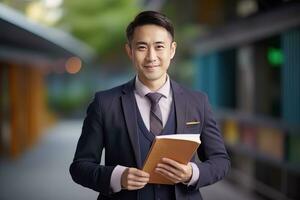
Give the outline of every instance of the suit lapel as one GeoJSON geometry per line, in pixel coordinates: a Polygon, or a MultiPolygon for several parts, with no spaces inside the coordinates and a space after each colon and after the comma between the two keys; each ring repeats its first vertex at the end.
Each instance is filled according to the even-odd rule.
{"type": "MultiPolygon", "coordinates": [[[[124,85],[123,92],[124,93],[121,98],[122,100],[122,105],[124,113],[125,120],[134,154],[138,169],[142,167],[141,155],[140,154],[140,148],[138,138],[138,132],[137,117],[136,113],[137,113],[135,102],[134,91],[134,87],[135,79],[134,79],[124,85]]],[[[171,80],[171,85],[173,92],[173,98],[175,106],[176,120],[177,127],[175,132],[178,134],[183,134],[184,132],[186,117],[186,108],[187,104],[181,87],[175,82],[171,80]]]]}
{"type": "Polygon", "coordinates": [[[141,163],[140,148],[138,139],[137,124],[136,107],[134,101],[135,103],[134,90],[134,79],[128,83],[124,86],[123,93],[125,94],[121,97],[122,99],[122,105],[125,119],[132,147],[134,152],[135,158],[137,165],[138,168],[142,168],[141,163]]]}
{"type": "Polygon", "coordinates": [[[184,96],[182,88],[175,82],[171,80],[171,85],[173,92],[173,98],[175,106],[176,120],[177,127],[176,132],[178,134],[183,134],[184,132],[186,117],[186,108],[187,104],[184,96]]]}

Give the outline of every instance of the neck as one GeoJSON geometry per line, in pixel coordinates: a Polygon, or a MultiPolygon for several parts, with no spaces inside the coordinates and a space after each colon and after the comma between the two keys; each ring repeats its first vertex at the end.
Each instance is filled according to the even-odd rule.
{"type": "Polygon", "coordinates": [[[139,79],[140,81],[152,91],[154,92],[161,88],[165,83],[167,79],[167,75],[166,74],[164,75],[159,79],[157,80],[150,80],[152,81],[147,80],[143,80],[139,79]]]}

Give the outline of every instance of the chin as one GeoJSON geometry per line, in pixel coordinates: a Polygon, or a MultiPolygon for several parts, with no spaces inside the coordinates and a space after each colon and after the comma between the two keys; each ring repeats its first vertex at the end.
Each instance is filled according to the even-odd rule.
{"type": "Polygon", "coordinates": [[[148,78],[146,79],[150,81],[155,81],[160,79],[162,76],[163,75],[149,75],[144,77],[148,78]]]}

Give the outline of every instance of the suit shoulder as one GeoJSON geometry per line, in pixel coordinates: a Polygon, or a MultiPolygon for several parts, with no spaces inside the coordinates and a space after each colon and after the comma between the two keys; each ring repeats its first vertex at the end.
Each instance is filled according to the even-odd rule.
{"type": "Polygon", "coordinates": [[[207,98],[207,94],[204,92],[188,88],[187,88],[184,86],[180,85],[181,88],[184,93],[195,98],[198,98],[203,99],[207,98]]]}
{"type": "Polygon", "coordinates": [[[98,103],[104,107],[109,107],[121,97],[123,93],[123,89],[126,84],[122,84],[124,85],[121,85],[114,87],[110,89],[105,90],[96,92],[94,96],[94,101],[98,103]]]}
{"type": "Polygon", "coordinates": [[[113,88],[109,89],[96,92],[95,95],[96,98],[107,99],[113,98],[113,97],[121,95],[122,91],[123,85],[118,85],[120,86],[117,86],[113,88]]]}

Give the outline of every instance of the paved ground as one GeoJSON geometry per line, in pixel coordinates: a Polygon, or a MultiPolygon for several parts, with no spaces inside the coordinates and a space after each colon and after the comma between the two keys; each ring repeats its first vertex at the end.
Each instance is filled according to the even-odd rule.
{"type": "MultiPolygon", "coordinates": [[[[74,183],[71,179],[68,169],[74,154],[75,148],[80,132],[82,121],[64,121],[47,131],[40,143],[35,147],[27,152],[19,159],[15,161],[0,159],[0,200],[17,200],[21,199],[26,200],[75,200],[90,199],[92,200],[97,198],[97,193],[91,190],[82,187],[74,183]]],[[[257,200],[257,198],[250,194],[243,192],[226,181],[222,181],[218,183],[208,187],[201,189],[205,200],[257,200]]]]}

